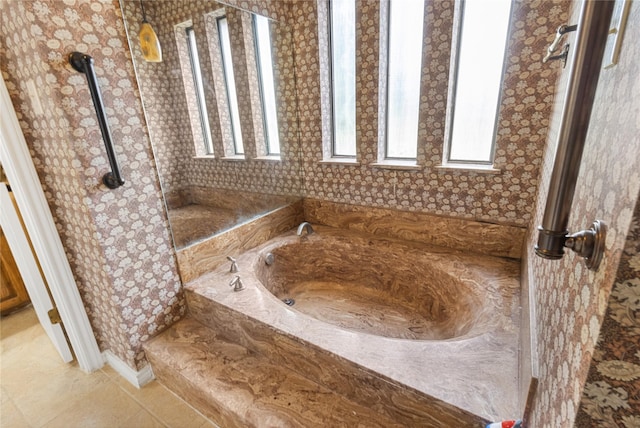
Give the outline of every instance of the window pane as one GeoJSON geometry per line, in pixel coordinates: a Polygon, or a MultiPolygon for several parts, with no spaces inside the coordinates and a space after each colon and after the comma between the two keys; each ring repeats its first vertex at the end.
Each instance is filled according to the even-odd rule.
{"type": "Polygon", "coordinates": [[[388,78],[387,99],[387,158],[416,158],[420,95],[424,14],[424,0],[391,0],[389,15],[388,78]]]}
{"type": "Polygon", "coordinates": [[[490,163],[492,159],[492,152],[498,103],[503,70],[504,54],[509,21],[511,0],[466,0],[464,4],[463,17],[459,47],[453,119],[449,156],[449,161],[473,161],[481,163],[490,163]]]}
{"type": "Polygon", "coordinates": [[[227,19],[224,17],[218,19],[218,28],[222,54],[223,63],[229,106],[231,113],[231,120],[236,154],[244,154],[242,136],[240,126],[240,121],[233,67],[227,19]]]}
{"type": "Polygon", "coordinates": [[[187,38],[187,42],[189,50],[191,67],[196,91],[196,97],[201,124],[204,138],[205,148],[207,154],[213,154],[213,146],[207,111],[206,105],[199,59],[194,31],[192,27],[186,28],[187,38]]]}
{"type": "Polygon", "coordinates": [[[356,71],[355,60],[355,0],[332,0],[331,5],[331,32],[333,111],[333,135],[334,139],[333,156],[356,156],[355,103],[355,75],[356,71]]]}
{"type": "Polygon", "coordinates": [[[262,105],[267,141],[267,154],[280,154],[280,149],[274,80],[272,61],[271,42],[269,28],[269,19],[259,15],[254,15],[254,20],[259,74],[260,88],[262,100],[262,105]]]}

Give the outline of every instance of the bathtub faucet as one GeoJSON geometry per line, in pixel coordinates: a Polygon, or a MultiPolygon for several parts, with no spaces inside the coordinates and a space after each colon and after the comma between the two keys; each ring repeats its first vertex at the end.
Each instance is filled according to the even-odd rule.
{"type": "Polygon", "coordinates": [[[229,284],[230,287],[233,287],[233,291],[236,292],[240,291],[244,289],[244,286],[240,278],[240,276],[236,275],[231,281],[229,284]]]}
{"type": "Polygon", "coordinates": [[[314,233],[314,231],[312,225],[308,222],[304,222],[300,224],[297,230],[297,235],[300,236],[301,236],[305,229],[307,230],[307,235],[314,233]]]}
{"type": "Polygon", "coordinates": [[[238,272],[237,260],[230,256],[227,256],[227,261],[228,259],[231,263],[230,272],[233,273],[238,272]]]}

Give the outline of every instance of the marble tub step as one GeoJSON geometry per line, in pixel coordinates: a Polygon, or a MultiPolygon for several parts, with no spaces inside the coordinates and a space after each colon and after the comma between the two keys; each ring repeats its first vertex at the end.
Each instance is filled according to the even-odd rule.
{"type": "MultiPolygon", "coordinates": [[[[436,428],[451,427],[478,427],[486,425],[487,420],[457,407],[387,378],[303,340],[289,335],[274,327],[230,308],[207,295],[210,291],[206,286],[201,288],[190,285],[184,288],[191,317],[213,331],[228,344],[234,343],[258,355],[267,356],[271,365],[282,367],[336,394],[351,403],[374,411],[382,417],[406,427],[436,428]]],[[[244,290],[242,296],[250,300],[256,298],[244,290]]]]}
{"type": "Polygon", "coordinates": [[[396,422],[368,408],[353,402],[326,388],[238,344],[229,341],[194,319],[186,318],[144,345],[145,351],[157,378],[172,390],[222,427],[383,427],[401,426],[396,422]]]}

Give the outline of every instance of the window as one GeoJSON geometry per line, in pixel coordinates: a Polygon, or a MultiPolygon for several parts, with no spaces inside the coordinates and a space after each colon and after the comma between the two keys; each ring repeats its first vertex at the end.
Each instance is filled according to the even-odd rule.
{"type": "Polygon", "coordinates": [[[355,0],[332,0],[330,4],[330,34],[331,56],[332,116],[333,139],[332,150],[332,157],[356,157],[356,117],[355,84],[356,69],[355,60],[355,0]]]}
{"type": "Polygon", "coordinates": [[[445,163],[456,163],[492,164],[493,160],[499,97],[503,72],[506,41],[510,15],[511,0],[465,0],[457,11],[459,19],[457,54],[453,60],[450,99],[448,135],[448,156],[445,163]]]}
{"type": "Polygon", "coordinates": [[[424,9],[424,0],[390,0],[388,15],[388,56],[386,114],[387,112],[385,159],[415,159],[417,155],[418,123],[419,117],[423,35],[424,9]]]}
{"type": "Polygon", "coordinates": [[[266,142],[267,150],[267,155],[279,155],[280,149],[275,89],[269,23],[269,19],[259,15],[253,14],[253,23],[255,39],[256,57],[259,81],[260,95],[261,100],[266,142]]]}
{"type": "Polygon", "coordinates": [[[189,50],[189,61],[191,65],[191,69],[195,91],[196,99],[199,115],[200,123],[204,140],[205,150],[206,154],[213,154],[213,145],[205,100],[205,97],[199,59],[194,31],[192,27],[187,27],[186,29],[188,52],[189,50]]]}
{"type": "Polygon", "coordinates": [[[240,155],[244,153],[244,149],[240,124],[240,119],[234,75],[228,24],[226,17],[222,16],[217,18],[217,24],[224,75],[225,79],[228,102],[231,115],[231,123],[235,150],[235,154],[240,155]]]}

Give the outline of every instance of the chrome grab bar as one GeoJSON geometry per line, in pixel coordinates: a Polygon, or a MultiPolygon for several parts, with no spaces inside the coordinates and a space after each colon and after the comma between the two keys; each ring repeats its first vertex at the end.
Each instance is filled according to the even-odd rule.
{"type": "Polygon", "coordinates": [[[91,56],[78,52],[74,52],[69,55],[69,62],[75,70],[86,75],[90,93],[93,101],[99,125],[103,138],[111,170],[103,176],[102,181],[108,188],[115,189],[123,185],[124,181],[121,176],[118,164],[113,146],[112,139],[108,124],[100,91],[95,73],[93,67],[93,59],[91,56]]]}
{"type": "Polygon", "coordinates": [[[550,60],[561,59],[566,60],[568,52],[568,45],[565,45],[560,55],[552,56],[552,54],[556,52],[564,34],[577,30],[578,25],[561,25],[557,30],[555,39],[547,49],[547,53],[541,62],[545,63],[550,60]]]}
{"type": "Polygon", "coordinates": [[[576,38],[574,56],[570,69],[570,78],[567,86],[555,158],[542,225],[538,227],[539,235],[535,251],[538,256],[549,259],[559,259],[563,257],[565,247],[572,249],[585,259],[588,269],[597,270],[603,255],[605,241],[606,227],[602,221],[595,220],[590,229],[570,235],[567,228],[591,113],[614,5],[614,1],[583,0],[576,38]]]}

